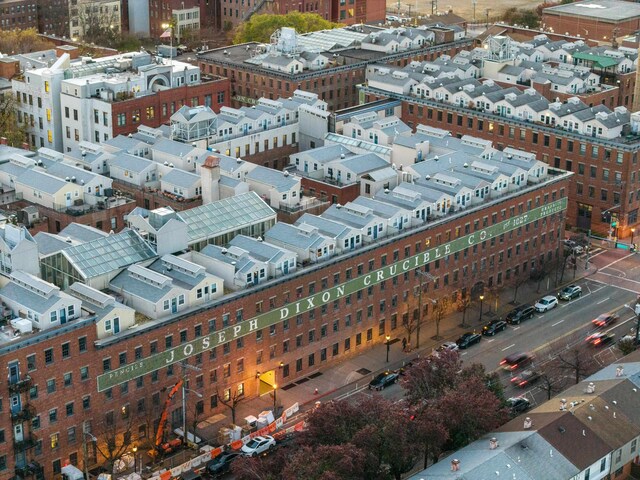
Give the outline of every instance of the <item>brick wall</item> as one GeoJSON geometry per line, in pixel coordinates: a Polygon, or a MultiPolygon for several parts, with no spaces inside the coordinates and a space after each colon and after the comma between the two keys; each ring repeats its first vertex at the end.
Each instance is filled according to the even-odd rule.
{"type": "MultiPolygon", "coordinates": [[[[106,412],[114,411],[117,419],[124,406],[128,406],[134,421],[133,434],[139,444],[139,426],[159,415],[152,401],[165,402],[168,388],[176,383],[181,372],[177,363],[170,372],[165,368],[155,376],[144,376],[140,385],[133,381],[106,394],[97,392],[95,377],[103,373],[103,361],[109,357],[112,369],[119,367],[121,353],[126,363],[134,362],[137,346],[143,358],[150,355],[152,342],[156,342],[157,351],[165,350],[165,338],[171,336],[173,346],[180,344],[180,332],[184,330],[188,341],[195,339],[195,329],[199,325],[203,335],[209,334],[209,320],[216,319],[217,329],[221,328],[222,314],[230,314],[232,324],[240,308],[244,319],[251,318],[260,311],[265,312],[343,282],[423,251],[426,245],[434,247],[457,237],[455,232],[471,232],[495,220],[501,221],[531,202],[533,206],[548,194],[550,200],[562,197],[567,187],[567,179],[559,179],[554,183],[513,198],[506,198],[480,212],[467,214],[433,226],[428,230],[414,231],[389,243],[379,241],[369,249],[359,249],[350,257],[342,257],[317,265],[301,276],[291,276],[269,285],[246,291],[213,307],[143,329],[121,332],[122,339],[103,348],[94,347],[95,326],[90,322],[66,333],[54,330],[34,346],[3,351],[2,362],[20,361],[21,374],[30,374],[39,394],[29,401],[41,417],[40,428],[34,432],[43,442],[41,455],[28,452],[28,459],[34,458],[44,466],[47,478],[52,478],[52,461],[80,452],[82,441],[69,442],[66,431],[73,426],[78,433],[84,420],[92,421],[92,432],[100,439],[106,412]],[[50,435],[59,432],[60,438],[59,448],[50,449],[50,435]],[[27,371],[27,354],[35,354],[35,369],[27,371]],[[44,352],[52,348],[53,361],[46,366],[44,352]],[[47,393],[47,380],[55,380],[56,392],[47,393]],[[49,422],[48,416],[51,409],[58,409],[57,421],[49,422]],[[79,340],[86,336],[87,351],[79,352],[79,340]],[[80,367],[89,368],[88,379],[80,379],[80,367]],[[65,372],[72,373],[72,385],[64,386],[65,372]],[[65,415],[65,407],[74,402],[74,415],[65,415]],[[82,398],[90,395],[89,409],[83,409],[82,398]],[[141,399],[145,401],[143,413],[135,411],[141,399]],[[68,343],[68,357],[63,359],[63,345],[68,343]]],[[[255,397],[258,391],[256,371],[278,370],[278,383],[283,386],[307,376],[325,366],[359,354],[376,343],[384,342],[386,333],[397,339],[408,335],[402,326],[403,316],[417,315],[417,300],[412,293],[419,280],[413,273],[406,273],[328,305],[276,326],[272,333],[267,328],[260,337],[254,334],[243,337],[242,345],[232,342],[226,354],[221,346],[189,361],[201,368],[201,372],[189,372],[191,388],[203,394],[203,419],[217,412],[229,413],[219,401],[215,407],[215,395],[243,383],[246,397],[255,397]],[[226,379],[222,371],[228,363],[230,376],[226,379]],[[285,364],[282,370],[277,369],[281,361],[285,364]],[[282,350],[288,341],[288,353],[282,350]],[[242,358],[242,369],[237,368],[242,358]]],[[[487,286],[505,286],[521,275],[528,276],[531,268],[540,266],[540,255],[546,263],[560,248],[559,238],[564,230],[562,215],[554,215],[548,219],[475,246],[441,261],[431,262],[429,272],[440,278],[438,289],[431,289],[430,296],[437,298],[453,295],[462,289],[470,289],[480,280],[487,286]],[[482,269],[483,258],[488,262],[482,269]]],[[[10,439],[0,446],[0,454],[7,454],[9,472],[13,466],[12,444],[10,439]]],[[[9,415],[0,416],[0,426],[11,437],[12,426],[9,415]]],[[[177,401],[170,409],[180,408],[177,401]]],[[[147,429],[147,437],[155,433],[147,429]]]]}

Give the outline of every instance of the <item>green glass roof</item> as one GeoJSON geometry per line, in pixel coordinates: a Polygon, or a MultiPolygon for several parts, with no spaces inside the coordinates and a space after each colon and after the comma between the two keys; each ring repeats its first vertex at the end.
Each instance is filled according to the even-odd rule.
{"type": "Polygon", "coordinates": [[[208,239],[258,222],[267,220],[276,216],[275,212],[254,192],[248,192],[184,211],[178,212],[179,217],[188,225],[188,235],[191,243],[208,239]]]}
{"type": "Polygon", "coordinates": [[[66,256],[74,267],[85,279],[96,277],[142,261],[154,258],[156,255],[152,248],[133,230],[124,230],[124,231],[65,249],[62,254],[66,256]]]}
{"type": "Polygon", "coordinates": [[[573,55],[574,58],[580,59],[586,61],[590,61],[594,63],[594,66],[601,68],[606,68],[614,66],[618,64],[618,60],[607,56],[594,54],[589,52],[578,52],[573,55]]]}

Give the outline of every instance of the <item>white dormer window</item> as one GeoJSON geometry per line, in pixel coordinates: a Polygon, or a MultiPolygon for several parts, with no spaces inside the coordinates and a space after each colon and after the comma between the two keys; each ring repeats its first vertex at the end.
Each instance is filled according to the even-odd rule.
{"type": "Polygon", "coordinates": [[[112,325],[111,319],[107,319],[105,322],[105,331],[111,331],[112,325]]]}
{"type": "Polygon", "coordinates": [[[54,311],[50,312],[50,322],[53,323],[57,322],[57,311],[54,311]]]}

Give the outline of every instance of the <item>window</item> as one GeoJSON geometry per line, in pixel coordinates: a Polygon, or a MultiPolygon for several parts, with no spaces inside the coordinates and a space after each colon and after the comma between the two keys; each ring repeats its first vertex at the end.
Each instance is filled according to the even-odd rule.
{"type": "Polygon", "coordinates": [[[82,352],[88,351],[87,350],[87,338],[85,337],[80,337],[78,340],[79,351],[82,352]]]}
{"type": "Polygon", "coordinates": [[[45,358],[45,364],[49,365],[53,363],[54,359],[53,349],[51,348],[44,350],[45,358]]]}
{"type": "Polygon", "coordinates": [[[36,369],[36,358],[35,354],[31,355],[28,355],[27,358],[27,367],[28,371],[32,371],[36,369]]]}
{"type": "Polygon", "coordinates": [[[55,392],[56,388],[56,380],[54,379],[51,379],[47,380],[47,393],[51,393],[55,392]]]}
{"type": "Polygon", "coordinates": [[[80,368],[80,376],[81,380],[87,380],[89,377],[89,370],[88,366],[84,366],[80,368]]]}
{"type": "Polygon", "coordinates": [[[54,408],[49,411],[49,422],[51,423],[55,423],[57,420],[57,409],[54,408]]]}

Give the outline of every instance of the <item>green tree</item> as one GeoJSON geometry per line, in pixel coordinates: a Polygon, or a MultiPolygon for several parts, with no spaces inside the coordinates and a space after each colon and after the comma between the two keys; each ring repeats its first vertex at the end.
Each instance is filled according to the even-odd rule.
{"type": "Polygon", "coordinates": [[[284,15],[265,14],[253,15],[248,22],[243,22],[238,28],[234,37],[234,44],[250,42],[269,42],[271,35],[277,30],[283,27],[292,27],[299,33],[304,33],[341,27],[342,25],[325,20],[319,14],[305,13],[295,11],[284,15]]]}
{"type": "Polygon", "coordinates": [[[6,137],[8,145],[16,147],[20,147],[26,138],[26,130],[24,124],[19,124],[17,120],[17,116],[16,101],[14,96],[10,94],[3,95],[0,95],[0,137],[6,137]]]}
{"type": "Polygon", "coordinates": [[[0,30],[0,52],[8,54],[13,54],[26,53],[50,49],[54,48],[54,44],[40,37],[35,28],[20,30],[21,29],[8,30],[0,30]]]}

